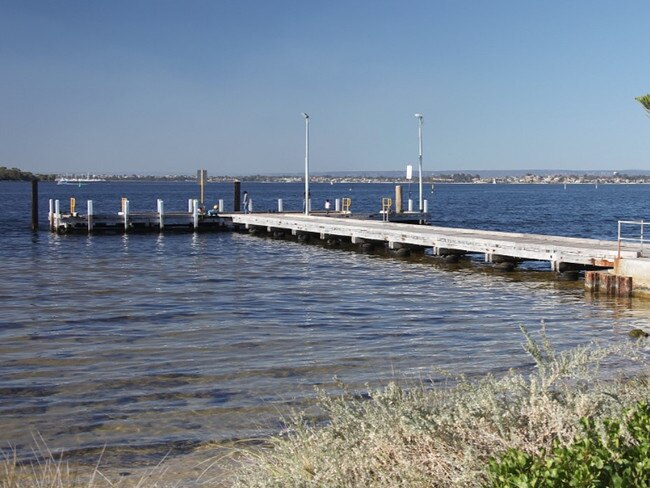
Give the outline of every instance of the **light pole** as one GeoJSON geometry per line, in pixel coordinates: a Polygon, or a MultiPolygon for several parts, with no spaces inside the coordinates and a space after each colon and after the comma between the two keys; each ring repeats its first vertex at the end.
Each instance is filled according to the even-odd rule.
{"type": "Polygon", "coordinates": [[[423,115],[420,113],[416,113],[415,116],[419,122],[419,212],[422,213],[423,211],[423,191],[422,168],[422,135],[423,115]]]}
{"type": "Polygon", "coordinates": [[[303,112],[302,114],[305,120],[305,182],[304,205],[304,211],[305,215],[309,215],[309,115],[303,112]]]}

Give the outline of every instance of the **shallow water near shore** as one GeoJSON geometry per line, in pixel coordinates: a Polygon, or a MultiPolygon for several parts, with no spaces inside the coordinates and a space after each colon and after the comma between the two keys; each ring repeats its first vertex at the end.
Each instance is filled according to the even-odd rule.
{"type": "MultiPolygon", "coordinates": [[[[628,340],[626,332],[635,327],[650,329],[650,302],[587,297],[580,283],[558,282],[542,263],[508,275],[496,272],[478,261],[446,266],[427,256],[401,259],[231,233],[104,236],[61,236],[29,231],[29,184],[0,183],[4,197],[0,205],[0,302],[0,413],[3,422],[0,443],[27,455],[34,435],[41,435],[51,448],[63,448],[92,457],[106,445],[105,460],[115,463],[149,462],[170,451],[187,451],[207,443],[256,438],[279,431],[282,415],[313,400],[313,385],[332,386],[334,375],[357,389],[399,378],[437,378],[440,370],[472,375],[530,366],[519,325],[535,330],[544,319],[552,344],[561,349],[596,340],[605,343],[628,340]]],[[[511,185],[438,185],[428,196],[435,225],[614,239],[617,219],[640,219],[650,215],[650,186],[574,186],[511,185]]],[[[42,228],[49,198],[93,199],[97,211],[117,210],[121,195],[130,197],[133,209],[153,210],[156,198],[164,198],[168,209],[182,209],[197,192],[196,185],[185,183],[100,183],[77,188],[40,184],[42,228]]],[[[314,185],[314,201],[353,196],[353,210],[376,212],[381,196],[391,196],[393,185],[336,185],[314,185]]],[[[284,198],[285,209],[301,209],[300,184],[245,184],[257,210],[274,208],[276,198],[284,198]]],[[[208,199],[232,201],[232,185],[208,184],[208,199]]]]}

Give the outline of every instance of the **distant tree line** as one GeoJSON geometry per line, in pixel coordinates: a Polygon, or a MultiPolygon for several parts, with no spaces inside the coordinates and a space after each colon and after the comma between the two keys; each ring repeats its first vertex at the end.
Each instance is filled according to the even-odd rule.
{"type": "Polygon", "coordinates": [[[11,181],[31,181],[35,179],[46,181],[52,181],[56,179],[56,175],[52,174],[35,174],[31,172],[23,171],[17,168],[8,168],[4,166],[0,166],[0,180],[11,181]]]}

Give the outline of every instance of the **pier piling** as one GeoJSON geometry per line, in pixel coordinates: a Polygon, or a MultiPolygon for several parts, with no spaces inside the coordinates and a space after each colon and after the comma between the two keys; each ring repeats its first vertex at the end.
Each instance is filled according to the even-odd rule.
{"type": "Polygon", "coordinates": [[[233,211],[238,213],[241,209],[241,182],[239,181],[235,181],[234,184],[234,190],[233,211]]]}
{"type": "Polygon", "coordinates": [[[403,213],[402,187],[401,185],[396,185],[395,188],[395,209],[396,213],[400,214],[403,213]]]}
{"type": "Polygon", "coordinates": [[[32,230],[38,230],[39,224],[38,219],[39,221],[38,214],[38,179],[34,179],[31,181],[32,199],[32,203],[31,224],[32,230]]]}

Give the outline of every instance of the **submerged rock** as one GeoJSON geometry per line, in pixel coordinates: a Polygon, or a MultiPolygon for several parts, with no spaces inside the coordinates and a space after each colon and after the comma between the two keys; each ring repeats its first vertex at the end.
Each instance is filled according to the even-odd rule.
{"type": "Polygon", "coordinates": [[[634,329],[633,329],[627,334],[632,338],[638,339],[641,338],[646,338],[650,335],[649,334],[643,330],[638,328],[634,329]]]}

